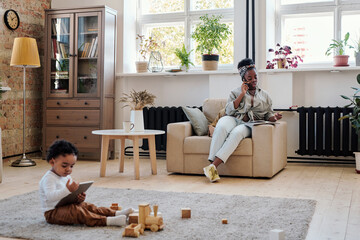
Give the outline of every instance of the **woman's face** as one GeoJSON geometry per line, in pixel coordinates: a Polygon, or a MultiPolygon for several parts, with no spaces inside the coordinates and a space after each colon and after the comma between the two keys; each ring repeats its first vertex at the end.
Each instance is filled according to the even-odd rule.
{"type": "Polygon", "coordinates": [[[245,72],[244,77],[243,81],[248,85],[250,90],[252,90],[256,88],[257,82],[257,74],[255,70],[256,69],[252,69],[245,72]]]}

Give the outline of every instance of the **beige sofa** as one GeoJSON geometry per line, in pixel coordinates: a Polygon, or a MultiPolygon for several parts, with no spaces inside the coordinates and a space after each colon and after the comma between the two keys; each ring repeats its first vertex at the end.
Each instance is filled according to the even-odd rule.
{"type": "MultiPolygon", "coordinates": [[[[283,169],[287,163],[287,124],[283,121],[278,121],[279,124],[274,125],[264,125],[254,126],[252,132],[252,137],[243,139],[237,148],[225,164],[221,164],[218,169],[220,175],[256,177],[265,177],[270,178],[283,169]]],[[[190,122],[172,123],[167,125],[167,149],[166,153],[167,169],[168,172],[173,172],[191,174],[203,174],[203,167],[209,165],[208,156],[211,140],[209,136],[195,136],[190,122]]],[[[203,111],[208,120],[213,121],[216,117],[220,110],[224,108],[226,104],[226,99],[206,99],[203,104],[203,111]]]]}

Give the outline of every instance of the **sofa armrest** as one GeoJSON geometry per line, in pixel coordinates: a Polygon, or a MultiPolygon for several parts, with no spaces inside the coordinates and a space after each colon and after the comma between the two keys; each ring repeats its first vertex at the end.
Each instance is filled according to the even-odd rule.
{"type": "Polygon", "coordinates": [[[167,125],[167,141],[166,152],[167,172],[175,172],[184,173],[184,142],[185,138],[193,135],[193,131],[190,122],[179,122],[175,123],[171,123],[167,125]]]}
{"type": "Polygon", "coordinates": [[[287,123],[283,121],[278,121],[278,124],[272,125],[262,125],[254,126],[252,130],[253,150],[253,177],[272,177],[278,172],[286,166],[287,162],[287,123]]]}

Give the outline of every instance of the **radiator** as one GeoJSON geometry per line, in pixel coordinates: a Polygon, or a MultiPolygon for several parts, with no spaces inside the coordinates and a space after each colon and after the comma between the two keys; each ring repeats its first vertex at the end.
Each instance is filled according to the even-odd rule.
{"type": "Polygon", "coordinates": [[[300,155],[346,156],[352,156],[354,151],[355,153],[358,148],[358,137],[355,131],[351,126],[349,119],[345,119],[341,121],[337,120],[342,116],[352,112],[352,108],[326,107],[327,108],[317,107],[318,108],[310,107],[302,107],[297,109],[299,116],[299,149],[295,152],[300,155]]]}
{"type": "MultiPolygon", "coordinates": [[[[176,122],[180,122],[189,121],[181,107],[145,107],[143,110],[144,124],[144,128],[147,129],[160,130],[164,130],[165,134],[155,136],[155,140],[157,155],[159,157],[165,157],[165,152],[157,152],[160,151],[166,151],[167,131],[167,124],[176,122]]],[[[143,138],[141,149],[147,151],[149,150],[148,140],[143,138]]],[[[132,145],[125,148],[125,156],[133,156],[133,151],[127,149],[132,149],[132,145]]],[[[149,156],[149,152],[140,152],[139,155],[142,156],[149,156]]],[[[202,107],[194,107],[192,108],[198,108],[202,111],[202,107]]]]}
{"type": "MultiPolygon", "coordinates": [[[[165,134],[155,136],[156,150],[159,151],[166,151],[166,140],[167,124],[171,123],[178,122],[188,121],[188,119],[183,111],[181,107],[155,107],[147,108],[147,107],[143,109],[144,123],[144,128],[147,129],[164,130],[165,134]]],[[[143,139],[143,144],[141,148],[144,150],[149,150],[148,141],[147,139],[143,139]]]]}

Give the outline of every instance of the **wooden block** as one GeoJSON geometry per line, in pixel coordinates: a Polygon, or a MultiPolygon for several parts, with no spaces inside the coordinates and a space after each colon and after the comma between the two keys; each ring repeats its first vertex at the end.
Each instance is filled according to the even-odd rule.
{"type": "Polygon", "coordinates": [[[285,234],[283,230],[278,229],[274,229],[270,231],[270,240],[285,240],[285,234]]]}
{"type": "Polygon", "coordinates": [[[222,219],[222,224],[228,224],[228,220],[226,219],[222,219]]]}
{"type": "Polygon", "coordinates": [[[112,206],[111,204],[110,209],[114,210],[118,210],[119,206],[118,207],[118,203],[112,203],[112,206]]]}
{"type": "Polygon", "coordinates": [[[182,218],[191,218],[191,209],[189,208],[181,208],[182,218]]]}
{"type": "Polygon", "coordinates": [[[136,223],[138,223],[138,219],[139,215],[138,213],[132,213],[130,214],[129,215],[129,221],[128,219],[129,223],[129,224],[136,223]]]}
{"type": "Polygon", "coordinates": [[[122,236],[127,237],[139,237],[143,232],[141,230],[141,225],[139,224],[131,224],[127,226],[126,226],[124,231],[122,235],[122,236]]]}

